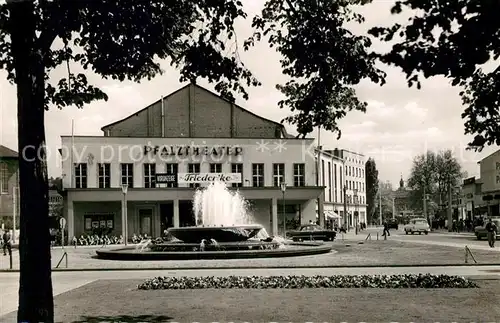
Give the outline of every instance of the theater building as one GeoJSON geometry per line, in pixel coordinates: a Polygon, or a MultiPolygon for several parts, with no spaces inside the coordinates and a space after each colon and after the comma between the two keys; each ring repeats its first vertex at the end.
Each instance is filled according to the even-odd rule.
{"type": "Polygon", "coordinates": [[[192,208],[192,200],[196,189],[216,180],[225,182],[231,190],[238,190],[249,202],[249,209],[256,221],[264,226],[269,233],[281,235],[285,218],[287,230],[315,218],[316,200],[319,199],[321,215],[324,187],[316,185],[316,169],[313,139],[300,139],[290,138],[283,125],[259,116],[195,84],[190,84],[126,118],[102,127],[103,136],[62,136],[61,154],[62,158],[64,197],[64,210],[69,238],[91,233],[95,229],[109,229],[113,235],[122,235],[123,224],[127,223],[127,236],[131,237],[134,233],[158,236],[168,227],[190,226],[196,224],[192,208]],[[286,183],[286,190],[282,191],[282,183],[286,183]]]}

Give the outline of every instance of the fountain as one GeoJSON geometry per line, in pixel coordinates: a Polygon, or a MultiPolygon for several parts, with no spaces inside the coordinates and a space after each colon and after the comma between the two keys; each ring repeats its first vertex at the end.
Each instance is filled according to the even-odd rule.
{"type": "Polygon", "coordinates": [[[129,260],[162,260],[185,259],[217,259],[271,257],[284,257],[317,254],[330,252],[331,248],[322,243],[312,242],[303,243],[289,242],[282,238],[269,236],[263,226],[255,223],[253,216],[248,211],[247,201],[236,191],[229,191],[223,182],[215,182],[206,187],[195,192],[193,203],[193,210],[197,226],[170,228],[166,231],[174,237],[174,241],[160,242],[151,242],[132,248],[123,248],[115,250],[102,250],[96,251],[99,258],[129,260]]]}

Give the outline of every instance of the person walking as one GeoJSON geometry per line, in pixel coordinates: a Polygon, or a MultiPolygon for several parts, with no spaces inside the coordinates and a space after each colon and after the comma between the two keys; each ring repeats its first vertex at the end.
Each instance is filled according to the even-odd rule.
{"type": "Polygon", "coordinates": [[[9,255],[11,255],[12,251],[11,238],[10,232],[7,230],[5,230],[2,237],[3,243],[3,250],[4,256],[7,256],[7,250],[9,255]]]}
{"type": "Polygon", "coordinates": [[[493,222],[491,218],[489,218],[489,220],[485,227],[486,231],[487,231],[489,247],[494,248],[496,237],[497,231],[497,227],[495,223],[493,222]]]}
{"type": "Polygon", "coordinates": [[[386,240],[387,236],[390,236],[389,227],[388,223],[387,222],[386,220],[383,224],[383,235],[386,240]]]}

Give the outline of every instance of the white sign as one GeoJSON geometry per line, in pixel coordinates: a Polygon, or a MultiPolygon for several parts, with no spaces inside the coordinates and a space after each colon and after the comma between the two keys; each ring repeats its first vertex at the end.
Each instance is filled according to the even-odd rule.
{"type": "Polygon", "coordinates": [[[178,183],[190,184],[195,183],[210,183],[219,181],[226,183],[242,183],[242,177],[240,173],[178,173],[178,183]]]}
{"type": "Polygon", "coordinates": [[[66,219],[64,218],[60,218],[59,223],[61,228],[65,228],[66,223],[66,219]]]}

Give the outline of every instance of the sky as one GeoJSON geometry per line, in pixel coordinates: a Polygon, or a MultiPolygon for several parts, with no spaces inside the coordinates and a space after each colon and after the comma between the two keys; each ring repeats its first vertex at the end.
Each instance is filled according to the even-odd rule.
{"type": "MultiPolygon", "coordinates": [[[[341,139],[337,141],[337,134],[321,131],[321,144],[325,149],[341,148],[358,152],[375,159],[379,173],[379,180],[392,182],[397,187],[401,175],[406,179],[409,175],[414,156],[421,154],[428,150],[452,149],[469,176],[479,175],[477,161],[497,150],[497,146],[487,148],[481,153],[464,150],[471,138],[464,135],[463,121],[460,116],[464,108],[458,95],[460,88],[451,86],[449,81],[439,77],[423,80],[422,89],[408,88],[404,75],[398,68],[382,66],[387,75],[387,84],[381,87],[369,82],[363,82],[356,87],[358,97],[368,103],[367,113],[353,112],[339,122],[342,133],[341,139]]],[[[161,65],[166,72],[152,80],[138,83],[103,80],[100,76],[87,72],[88,80],[102,89],[109,95],[109,100],[96,102],[79,109],[75,107],[68,107],[61,110],[54,108],[48,111],[45,118],[47,145],[50,154],[48,162],[49,176],[60,176],[62,171],[54,154],[61,143],[60,135],[71,135],[72,119],[75,123],[75,135],[102,135],[101,127],[132,114],[183,86],[179,81],[179,74],[165,62],[161,65]]],[[[240,51],[241,59],[262,83],[261,87],[249,89],[249,101],[238,98],[237,103],[255,113],[278,122],[290,113],[277,107],[277,102],[283,97],[275,88],[276,84],[286,82],[279,63],[280,55],[270,48],[265,41],[247,52],[240,51]]],[[[16,89],[6,81],[6,74],[2,71],[0,75],[0,144],[17,151],[17,128],[16,89]]],[[[365,24],[348,26],[355,33],[362,34],[374,26],[388,25],[401,19],[390,14],[392,0],[376,0],[371,4],[358,10],[366,16],[365,24]]],[[[236,29],[240,42],[252,35],[251,18],[261,10],[265,0],[243,0],[248,19],[237,22],[236,29]]],[[[374,41],[373,50],[384,51],[390,49],[389,45],[374,41]]],[[[67,75],[62,68],[51,75],[53,82],[67,75]]],[[[200,79],[199,84],[213,91],[213,86],[200,79]]],[[[295,133],[293,126],[287,125],[288,133],[295,133]]],[[[79,66],[72,66],[72,71],[77,71],[79,66]]],[[[308,137],[318,137],[316,131],[308,137]]]]}

